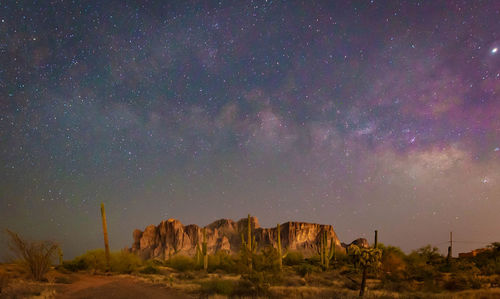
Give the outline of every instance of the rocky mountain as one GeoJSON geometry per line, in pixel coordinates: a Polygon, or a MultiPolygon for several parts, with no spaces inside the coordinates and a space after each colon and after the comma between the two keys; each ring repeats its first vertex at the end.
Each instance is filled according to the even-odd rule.
{"type": "MultiPolygon", "coordinates": [[[[202,242],[202,228],[194,224],[184,225],[179,221],[174,219],[169,219],[161,222],[158,226],[152,225],[147,226],[144,231],[136,229],[133,233],[134,242],[130,250],[145,259],[154,258],[164,259],[174,254],[195,255],[197,244],[202,242]]],[[[316,254],[323,232],[327,231],[328,244],[333,237],[337,252],[345,252],[345,244],[341,244],[332,226],[312,223],[298,222],[287,222],[280,225],[280,231],[282,247],[292,251],[301,251],[306,257],[316,254]]],[[[236,222],[229,219],[220,219],[206,226],[207,243],[208,253],[214,253],[221,250],[231,253],[238,253],[242,242],[241,235],[246,234],[248,219],[244,218],[236,222]]],[[[277,245],[277,228],[260,228],[257,217],[251,217],[250,220],[253,234],[260,248],[277,245]]],[[[363,245],[369,243],[363,239],[358,239],[363,245]]]]}

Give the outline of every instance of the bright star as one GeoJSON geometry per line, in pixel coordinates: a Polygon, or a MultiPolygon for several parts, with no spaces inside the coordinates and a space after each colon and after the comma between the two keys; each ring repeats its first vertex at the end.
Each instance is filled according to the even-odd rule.
{"type": "Polygon", "coordinates": [[[497,53],[498,51],[498,47],[496,47],[492,49],[491,52],[493,54],[497,53]]]}

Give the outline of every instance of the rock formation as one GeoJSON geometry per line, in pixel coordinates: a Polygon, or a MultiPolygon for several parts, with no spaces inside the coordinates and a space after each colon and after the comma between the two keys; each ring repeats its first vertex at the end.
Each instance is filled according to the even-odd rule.
{"type": "MultiPolygon", "coordinates": [[[[130,250],[145,259],[156,258],[165,259],[174,254],[194,255],[196,251],[196,245],[202,241],[202,228],[193,224],[184,226],[179,220],[169,219],[156,226],[152,225],[147,226],[144,231],[136,230],[133,233],[134,242],[130,250]]],[[[288,222],[280,225],[282,246],[288,250],[301,252],[307,257],[316,254],[320,241],[321,233],[326,230],[329,241],[333,237],[338,252],[345,252],[345,248],[341,244],[331,225],[327,225],[299,222],[288,222]]],[[[233,254],[239,251],[241,244],[241,234],[246,232],[248,219],[244,218],[236,222],[229,219],[220,219],[206,226],[207,244],[208,251],[211,255],[217,251],[225,251],[233,254]]],[[[260,248],[267,246],[277,246],[277,233],[276,228],[261,228],[256,217],[251,217],[252,232],[260,248]]]]}

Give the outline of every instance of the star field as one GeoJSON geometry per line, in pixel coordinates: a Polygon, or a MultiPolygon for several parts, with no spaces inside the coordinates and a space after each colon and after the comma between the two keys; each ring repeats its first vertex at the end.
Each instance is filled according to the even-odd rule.
{"type": "Polygon", "coordinates": [[[249,213],[257,216],[264,227],[290,220],[331,223],[344,243],[358,237],[372,238],[372,230],[379,229],[381,242],[411,250],[429,243],[440,245],[452,230],[457,239],[478,242],[458,244],[456,250],[469,250],[499,239],[500,177],[500,1],[210,1],[206,2],[184,1],[2,1],[0,7],[0,225],[32,238],[58,240],[69,257],[102,245],[99,204],[103,200],[107,208],[111,247],[117,250],[130,245],[132,230],[169,218],[204,225],[221,217],[239,219],[249,213]]]}

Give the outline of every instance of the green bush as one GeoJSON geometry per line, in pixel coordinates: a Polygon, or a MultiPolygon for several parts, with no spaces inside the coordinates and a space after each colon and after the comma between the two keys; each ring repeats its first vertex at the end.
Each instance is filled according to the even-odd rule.
{"type": "Polygon", "coordinates": [[[103,249],[98,249],[96,250],[91,250],[82,255],[77,257],[71,261],[66,261],[63,263],[63,267],[68,270],[72,271],[87,270],[93,270],[106,271],[106,264],[105,253],[103,249]]]}
{"type": "Polygon", "coordinates": [[[113,272],[124,273],[128,274],[137,271],[141,267],[143,263],[141,259],[136,255],[132,253],[125,251],[114,253],[111,254],[110,269],[113,272]]]}
{"type": "Polygon", "coordinates": [[[218,251],[213,255],[209,255],[208,258],[208,272],[213,272],[217,270],[222,270],[228,273],[236,273],[238,272],[237,261],[236,259],[227,253],[223,251],[218,251]]]}
{"type": "Polygon", "coordinates": [[[63,269],[70,270],[68,271],[75,272],[88,269],[89,266],[86,264],[85,260],[81,259],[75,259],[71,261],[64,261],[62,265],[63,269]]]}
{"type": "Polygon", "coordinates": [[[191,258],[187,256],[181,255],[176,255],[172,257],[167,261],[167,265],[181,272],[193,270],[196,268],[196,264],[194,260],[191,258]]]}
{"type": "Polygon", "coordinates": [[[279,272],[278,253],[274,247],[268,246],[261,251],[261,254],[255,254],[253,258],[254,270],[259,271],[271,272],[274,273],[279,272]]]}
{"type": "MultiPolygon", "coordinates": [[[[106,263],[105,252],[101,248],[96,250],[91,250],[82,255],[77,257],[71,261],[67,261],[63,262],[63,268],[71,271],[90,270],[103,272],[107,270],[106,263]]],[[[121,273],[131,273],[137,271],[138,268],[142,266],[143,262],[138,256],[132,253],[124,251],[110,253],[110,271],[121,273]]]]}
{"type": "Polygon", "coordinates": [[[284,259],[284,264],[286,265],[293,266],[301,264],[304,260],[303,254],[301,252],[297,251],[291,251],[290,253],[289,251],[284,259]]]}
{"type": "Polygon", "coordinates": [[[204,294],[218,294],[222,295],[231,296],[233,293],[235,289],[235,282],[231,280],[215,279],[211,279],[213,280],[203,281],[201,284],[201,292],[204,294]]]}

